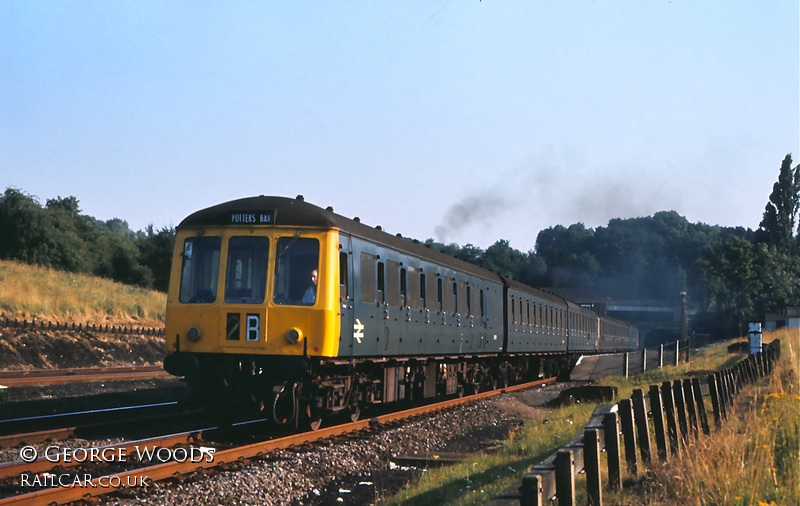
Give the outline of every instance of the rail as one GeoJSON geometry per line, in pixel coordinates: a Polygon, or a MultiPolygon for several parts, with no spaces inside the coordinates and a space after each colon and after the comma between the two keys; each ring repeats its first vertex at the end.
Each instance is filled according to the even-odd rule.
{"type": "Polygon", "coordinates": [[[162,328],[148,327],[139,327],[117,326],[77,323],[68,323],[37,320],[19,320],[15,318],[11,319],[5,317],[0,319],[0,328],[12,328],[31,329],[54,330],[88,331],[114,334],[164,336],[166,331],[162,328]]]}
{"type": "Polygon", "coordinates": [[[774,340],[763,351],[747,357],[733,367],[709,374],[705,383],[695,377],[651,386],[647,395],[640,389],[634,390],[631,398],[622,400],[615,405],[601,405],[596,408],[583,432],[525,474],[521,482],[510,487],[490,501],[487,506],[542,505],[557,497],[559,505],[573,505],[575,501],[575,476],[585,472],[588,505],[602,506],[602,488],[600,468],[600,452],[606,452],[609,487],[617,490],[621,488],[622,448],[619,437],[621,433],[624,446],[624,456],[628,471],[635,476],[639,473],[639,462],[645,465],[652,464],[653,454],[648,414],[652,417],[655,436],[655,454],[660,461],[667,461],[671,456],[678,458],[685,452],[690,439],[711,434],[711,429],[704,399],[706,394],[710,397],[714,426],[717,431],[727,419],[736,395],[745,383],[753,383],[772,372],[775,363],[780,356],[780,340],[774,340]]]}
{"type": "Polygon", "coordinates": [[[148,365],[146,366],[128,366],[85,368],[57,369],[46,369],[22,371],[0,371],[0,384],[8,386],[62,384],[69,382],[76,382],[120,380],[130,380],[165,376],[169,376],[161,365],[148,365]]]}

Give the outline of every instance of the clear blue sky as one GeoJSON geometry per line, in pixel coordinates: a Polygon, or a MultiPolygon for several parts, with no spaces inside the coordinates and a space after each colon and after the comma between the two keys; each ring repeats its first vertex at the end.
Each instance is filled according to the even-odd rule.
{"type": "Polygon", "coordinates": [[[314,2],[82,1],[3,0],[0,4],[0,187],[14,186],[41,199],[77,196],[83,212],[101,219],[122,218],[134,229],[176,225],[192,211],[227,200],[254,195],[306,196],[306,200],[406,236],[487,247],[502,237],[522,251],[531,250],[540,229],[582,221],[588,227],[605,226],[610,218],[645,216],[672,209],[694,222],[756,228],[785,154],[800,162],[799,14],[797,0],[739,1],[654,0],[314,2]]]}

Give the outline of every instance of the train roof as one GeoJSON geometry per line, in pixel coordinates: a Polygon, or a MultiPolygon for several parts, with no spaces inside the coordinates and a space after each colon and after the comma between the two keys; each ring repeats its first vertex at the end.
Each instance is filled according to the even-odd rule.
{"type": "Polygon", "coordinates": [[[350,219],[334,213],[332,208],[324,209],[304,201],[302,197],[292,198],[269,196],[256,196],[226,202],[197,211],[182,220],[177,229],[213,226],[272,226],[334,228],[408,253],[421,258],[498,283],[502,283],[499,275],[469,263],[431,249],[416,241],[386,233],[379,227],[371,227],[363,224],[357,219],[350,219]]]}
{"type": "Polygon", "coordinates": [[[531,295],[566,307],[568,304],[566,300],[553,294],[530,286],[515,280],[500,276],[511,289],[531,295]]]}
{"type": "Polygon", "coordinates": [[[631,327],[635,328],[635,326],[628,322],[609,316],[605,314],[599,314],[600,319],[609,322],[617,324],[624,326],[631,327]]]}

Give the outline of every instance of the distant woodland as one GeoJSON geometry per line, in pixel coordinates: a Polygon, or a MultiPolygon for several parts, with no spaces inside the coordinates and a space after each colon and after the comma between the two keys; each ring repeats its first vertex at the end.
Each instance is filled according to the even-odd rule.
{"type": "MultiPolygon", "coordinates": [[[[674,305],[681,291],[687,291],[689,305],[695,313],[692,324],[714,335],[739,335],[749,321],[761,321],[766,312],[782,313],[785,307],[800,305],[800,231],[797,224],[800,207],[800,165],[793,167],[790,154],[781,163],[778,178],[768,198],[758,230],[691,223],[674,211],[659,212],[649,217],[611,220],[606,227],[587,228],[582,224],[558,225],[539,232],[532,251],[524,252],[511,248],[506,240],[499,240],[485,250],[471,245],[443,244],[427,239],[428,247],[534,286],[591,289],[618,301],[674,305]]],[[[77,197],[48,199],[43,206],[35,197],[15,188],[7,188],[0,198],[0,258],[99,276],[134,285],[166,292],[175,228],[130,230],[127,222],[116,218],[105,222],[81,213],[77,197]]]]}

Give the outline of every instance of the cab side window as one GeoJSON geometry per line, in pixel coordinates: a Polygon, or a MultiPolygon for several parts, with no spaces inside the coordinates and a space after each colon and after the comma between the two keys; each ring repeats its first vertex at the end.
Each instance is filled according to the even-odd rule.
{"type": "Polygon", "coordinates": [[[277,240],[273,302],[277,304],[300,305],[313,305],[316,300],[319,263],[319,240],[312,238],[282,237],[277,240]]]}
{"type": "Polygon", "coordinates": [[[339,274],[340,296],[340,300],[344,300],[348,298],[348,254],[342,250],[339,255],[339,274]]]}

